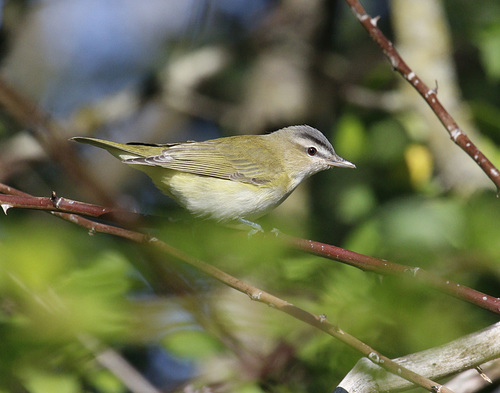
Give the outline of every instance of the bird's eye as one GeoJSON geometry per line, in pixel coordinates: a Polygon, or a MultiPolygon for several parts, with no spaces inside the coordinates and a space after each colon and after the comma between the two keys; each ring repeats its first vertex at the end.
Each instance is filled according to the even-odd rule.
{"type": "Polygon", "coordinates": [[[313,156],[316,155],[317,151],[318,150],[314,147],[310,147],[307,149],[307,153],[309,156],[313,156]]]}

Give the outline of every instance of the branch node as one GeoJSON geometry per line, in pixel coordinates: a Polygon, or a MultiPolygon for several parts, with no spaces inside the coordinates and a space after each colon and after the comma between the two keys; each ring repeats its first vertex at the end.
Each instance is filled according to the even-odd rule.
{"type": "Polygon", "coordinates": [[[361,22],[365,20],[370,18],[370,16],[369,15],[365,13],[366,14],[362,14],[358,13],[353,7],[353,10],[355,13],[357,17],[361,22]]]}
{"type": "Polygon", "coordinates": [[[262,291],[259,292],[255,294],[251,293],[250,292],[249,296],[251,300],[258,301],[261,299],[262,291]]]}
{"type": "Polygon", "coordinates": [[[373,363],[378,364],[380,363],[380,357],[376,352],[373,352],[369,353],[368,357],[373,363]]]}
{"type": "Polygon", "coordinates": [[[459,128],[455,128],[450,131],[450,133],[451,139],[455,142],[457,142],[458,138],[462,135],[463,135],[463,133],[459,128]]]}
{"type": "Polygon", "coordinates": [[[405,273],[408,273],[414,276],[416,276],[418,272],[420,269],[420,267],[415,267],[411,268],[405,269],[405,273]]]}
{"type": "Polygon", "coordinates": [[[59,208],[63,198],[62,197],[58,197],[55,191],[52,191],[52,193],[50,199],[54,206],[54,207],[59,208]]]}
{"type": "Polygon", "coordinates": [[[436,88],[432,88],[434,89],[430,89],[425,93],[424,98],[427,99],[432,95],[436,95],[437,93],[437,92],[436,88]]]}
{"type": "Polygon", "coordinates": [[[389,54],[389,58],[392,68],[393,71],[397,71],[398,69],[399,64],[399,60],[394,56],[390,56],[389,54]]]}
{"type": "Polygon", "coordinates": [[[319,322],[322,323],[326,322],[327,321],[327,317],[326,314],[321,314],[319,317],[319,322]]]}
{"type": "Polygon", "coordinates": [[[415,77],[416,76],[414,72],[412,70],[411,72],[406,75],[405,75],[407,80],[411,82],[412,82],[412,81],[415,77]]]}

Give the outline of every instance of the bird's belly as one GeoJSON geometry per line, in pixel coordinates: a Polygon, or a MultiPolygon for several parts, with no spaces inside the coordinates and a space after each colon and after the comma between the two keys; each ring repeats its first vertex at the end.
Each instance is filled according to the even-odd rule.
{"type": "Polygon", "coordinates": [[[280,187],[266,187],[262,185],[256,185],[233,181],[173,171],[168,174],[164,174],[160,182],[156,182],[157,186],[193,213],[200,216],[205,216],[220,221],[230,221],[242,218],[251,220],[262,216],[280,204],[290,194],[280,187]]]}

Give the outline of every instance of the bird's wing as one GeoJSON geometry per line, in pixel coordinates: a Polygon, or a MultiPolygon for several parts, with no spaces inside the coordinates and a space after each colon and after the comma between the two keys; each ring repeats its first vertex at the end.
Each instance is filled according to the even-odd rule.
{"type": "Polygon", "coordinates": [[[277,173],[276,168],[266,168],[260,156],[257,148],[253,154],[247,148],[244,154],[238,154],[238,152],[234,152],[234,148],[228,149],[226,145],[219,142],[207,141],[202,142],[190,142],[177,144],[165,145],[162,153],[154,156],[124,160],[124,163],[135,165],[145,165],[161,167],[179,171],[212,177],[260,185],[270,182],[277,173]]]}

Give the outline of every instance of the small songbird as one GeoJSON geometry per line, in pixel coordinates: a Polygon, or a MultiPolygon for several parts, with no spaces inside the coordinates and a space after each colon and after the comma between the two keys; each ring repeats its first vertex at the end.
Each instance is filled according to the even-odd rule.
{"type": "Polygon", "coordinates": [[[233,136],[198,142],[192,141],[168,144],[118,143],[92,138],[76,137],[71,140],[96,146],[106,150],[123,162],[144,172],[151,177],[156,186],[166,194],[173,198],[195,215],[210,218],[222,222],[232,222],[237,221],[249,225],[256,231],[262,231],[261,226],[251,221],[264,215],[282,203],[303,180],[316,173],[334,167],[355,168],[355,165],[337,155],[327,138],[318,130],[306,125],[287,127],[266,135],[249,135],[233,136]]]}

